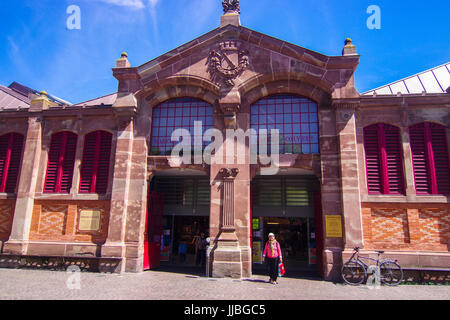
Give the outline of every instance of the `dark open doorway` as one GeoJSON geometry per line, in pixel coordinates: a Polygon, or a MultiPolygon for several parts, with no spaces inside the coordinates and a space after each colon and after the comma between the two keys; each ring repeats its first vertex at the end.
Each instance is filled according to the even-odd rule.
{"type": "Polygon", "coordinates": [[[320,194],[318,180],[312,176],[280,176],[264,177],[258,176],[252,182],[252,228],[253,274],[267,274],[267,267],[262,260],[263,251],[267,242],[269,233],[274,233],[281,246],[287,277],[319,277],[321,273],[322,235],[320,204],[320,197],[316,196],[320,194]]]}

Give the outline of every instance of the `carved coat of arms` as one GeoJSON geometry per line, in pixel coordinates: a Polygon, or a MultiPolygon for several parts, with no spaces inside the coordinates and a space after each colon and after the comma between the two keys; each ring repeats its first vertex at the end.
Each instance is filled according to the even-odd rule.
{"type": "Polygon", "coordinates": [[[242,74],[249,65],[249,54],[247,50],[241,48],[241,45],[239,41],[230,40],[222,42],[218,45],[217,49],[211,51],[208,60],[208,70],[211,75],[211,80],[216,83],[222,83],[229,87],[234,86],[234,80],[242,74]]]}

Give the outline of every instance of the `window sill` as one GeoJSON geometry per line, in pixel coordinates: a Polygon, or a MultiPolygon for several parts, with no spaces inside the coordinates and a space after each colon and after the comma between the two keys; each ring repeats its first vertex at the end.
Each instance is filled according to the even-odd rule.
{"type": "Polygon", "coordinates": [[[379,203],[383,202],[390,203],[448,203],[450,196],[438,195],[419,195],[413,194],[415,195],[400,196],[402,195],[363,195],[361,201],[365,203],[379,203]]]}
{"type": "Polygon", "coordinates": [[[111,195],[107,194],[108,195],[88,194],[58,194],[44,193],[46,194],[40,193],[36,193],[35,198],[35,200],[56,200],[77,201],[96,201],[109,200],[111,199],[111,195]]]}
{"type": "Polygon", "coordinates": [[[17,196],[16,194],[6,193],[0,193],[0,200],[14,200],[18,197],[17,196]]]}

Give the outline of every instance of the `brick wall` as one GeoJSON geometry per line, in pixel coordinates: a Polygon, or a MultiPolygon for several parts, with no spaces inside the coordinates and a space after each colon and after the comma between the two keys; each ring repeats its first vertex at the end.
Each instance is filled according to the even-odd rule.
{"type": "Polygon", "coordinates": [[[375,205],[363,205],[362,213],[363,219],[363,227],[364,249],[378,249],[427,251],[448,252],[450,247],[450,205],[446,204],[432,205],[427,205],[395,204],[379,204],[375,205]]]}
{"type": "Polygon", "coordinates": [[[15,200],[0,200],[0,241],[7,241],[9,238],[11,231],[13,220],[15,205],[15,200]]]}
{"type": "Polygon", "coordinates": [[[102,243],[106,241],[108,229],[110,208],[109,201],[37,201],[34,206],[32,222],[30,232],[30,240],[39,241],[83,242],[94,243],[102,243]],[[101,215],[99,231],[79,231],[80,213],[84,210],[91,210],[100,211],[101,215]]]}

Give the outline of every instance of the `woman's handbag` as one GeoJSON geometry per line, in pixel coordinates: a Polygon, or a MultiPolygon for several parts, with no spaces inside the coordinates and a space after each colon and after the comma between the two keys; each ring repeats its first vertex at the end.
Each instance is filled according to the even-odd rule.
{"type": "Polygon", "coordinates": [[[280,262],[279,266],[278,270],[279,268],[279,277],[283,277],[285,274],[285,268],[283,263],[281,262],[280,262]]]}

